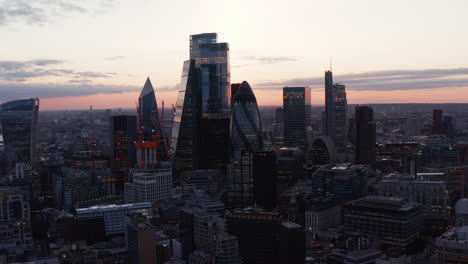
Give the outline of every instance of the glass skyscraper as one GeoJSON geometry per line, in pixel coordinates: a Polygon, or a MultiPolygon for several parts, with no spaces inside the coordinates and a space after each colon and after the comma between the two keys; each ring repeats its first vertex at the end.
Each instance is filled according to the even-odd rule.
{"type": "Polygon", "coordinates": [[[229,118],[230,91],[230,76],[229,53],[229,47],[228,43],[217,43],[217,33],[205,33],[190,36],[190,59],[194,59],[197,67],[201,72],[201,89],[202,111],[203,117],[220,117],[229,118]]]}
{"type": "Polygon", "coordinates": [[[262,130],[260,115],[258,109],[256,98],[248,82],[244,81],[238,88],[235,95],[233,95],[231,113],[231,122],[230,129],[232,145],[234,151],[240,150],[263,151],[262,130]]]}
{"type": "Polygon", "coordinates": [[[157,156],[158,161],[163,161],[167,160],[168,156],[167,143],[162,130],[161,121],[159,117],[159,110],[157,106],[157,103],[154,90],[149,77],[148,77],[138,99],[139,130],[139,140],[142,142],[156,142],[158,150],[157,151],[157,156]]]}
{"type": "Polygon", "coordinates": [[[15,153],[16,158],[16,162],[23,162],[30,163],[34,168],[37,160],[36,146],[38,114],[39,108],[39,98],[31,98],[29,99],[23,99],[6,102],[0,105],[0,122],[2,126],[4,143],[6,152],[15,153]]]}
{"type": "Polygon", "coordinates": [[[333,111],[332,120],[333,124],[332,128],[333,132],[331,136],[335,143],[337,155],[338,162],[344,162],[347,144],[347,100],[346,96],[345,85],[339,84],[333,84],[333,111]]]}
{"type": "Polygon", "coordinates": [[[175,115],[172,128],[171,141],[171,146],[172,156],[177,176],[183,171],[198,167],[198,141],[199,113],[199,70],[195,68],[195,60],[188,60],[184,62],[179,89],[175,115]]]}
{"type": "Polygon", "coordinates": [[[185,170],[198,169],[224,169],[228,159],[229,149],[230,81],[229,56],[229,47],[227,43],[217,43],[217,33],[206,33],[190,36],[190,60],[184,63],[171,138],[171,149],[174,154],[173,158],[176,176],[185,170]]]}
{"type": "Polygon", "coordinates": [[[331,137],[336,144],[337,156],[339,162],[345,162],[345,157],[347,141],[346,127],[347,121],[347,103],[345,85],[339,84],[333,84],[333,75],[331,70],[325,72],[325,114],[323,134],[331,137]]]}
{"type": "Polygon", "coordinates": [[[325,117],[324,130],[323,128],[324,135],[327,135],[331,137],[333,133],[333,97],[333,76],[332,71],[325,71],[325,117]]]}
{"type": "Polygon", "coordinates": [[[111,164],[113,169],[117,171],[127,171],[131,168],[134,168],[136,163],[136,156],[135,143],[137,139],[136,134],[137,127],[136,116],[118,115],[120,116],[113,116],[111,119],[112,139],[113,147],[113,158],[111,164]]]}
{"type": "Polygon", "coordinates": [[[284,125],[284,145],[288,147],[296,147],[305,148],[308,144],[308,133],[311,129],[311,92],[309,87],[284,87],[283,92],[284,125]]]}

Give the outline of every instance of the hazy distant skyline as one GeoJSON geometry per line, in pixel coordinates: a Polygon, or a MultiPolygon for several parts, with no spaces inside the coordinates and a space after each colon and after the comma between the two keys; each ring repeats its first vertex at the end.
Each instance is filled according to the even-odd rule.
{"type": "Polygon", "coordinates": [[[346,84],[348,103],[468,103],[468,37],[466,33],[468,2],[463,0],[435,1],[375,1],[369,0],[347,1],[319,1],[305,0],[277,1],[269,0],[241,1],[187,0],[175,1],[85,0],[81,1],[61,0],[0,0],[0,33],[2,37],[0,60],[0,102],[17,98],[36,97],[41,98],[41,109],[73,109],[88,108],[92,104],[94,108],[133,108],[147,76],[151,78],[159,102],[163,99],[168,106],[175,104],[182,65],[189,56],[189,35],[208,32],[218,32],[218,41],[230,43],[231,82],[249,81],[260,105],[281,105],[282,86],[312,86],[312,104],[324,104],[323,71],[329,68],[329,57],[333,58],[334,80],[346,84]]]}

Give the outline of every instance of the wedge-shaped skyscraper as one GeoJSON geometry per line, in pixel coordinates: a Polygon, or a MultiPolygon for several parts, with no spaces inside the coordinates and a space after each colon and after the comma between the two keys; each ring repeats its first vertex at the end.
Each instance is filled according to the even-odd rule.
{"type": "Polygon", "coordinates": [[[158,108],[154,90],[149,77],[148,77],[138,99],[139,131],[139,140],[142,142],[157,142],[157,161],[166,161],[168,158],[167,142],[164,136],[161,124],[161,120],[159,116],[159,110],[158,108]]]}
{"type": "Polygon", "coordinates": [[[232,144],[234,151],[240,150],[263,151],[262,130],[260,116],[257,103],[256,98],[248,82],[244,81],[238,88],[235,95],[233,95],[231,117],[230,131],[232,144]]]}
{"type": "Polygon", "coordinates": [[[197,156],[198,150],[198,137],[199,115],[199,72],[195,67],[195,60],[188,60],[184,62],[178,96],[175,115],[173,123],[171,139],[171,148],[174,165],[177,174],[185,170],[189,170],[193,168],[197,168],[198,164],[197,156]]]}

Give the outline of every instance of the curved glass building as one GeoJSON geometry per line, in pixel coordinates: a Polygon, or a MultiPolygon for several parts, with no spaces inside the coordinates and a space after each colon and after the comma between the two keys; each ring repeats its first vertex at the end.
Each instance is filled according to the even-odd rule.
{"type": "Polygon", "coordinates": [[[24,162],[29,163],[34,167],[37,159],[36,150],[37,127],[39,104],[39,98],[31,98],[29,99],[23,99],[6,102],[0,105],[0,121],[2,128],[5,151],[8,152],[14,153],[16,157],[16,162],[24,162]]]}
{"type": "Polygon", "coordinates": [[[231,122],[230,129],[232,145],[234,151],[242,150],[263,151],[262,130],[261,123],[256,98],[248,82],[244,81],[237,89],[232,101],[231,112],[231,122]]]}

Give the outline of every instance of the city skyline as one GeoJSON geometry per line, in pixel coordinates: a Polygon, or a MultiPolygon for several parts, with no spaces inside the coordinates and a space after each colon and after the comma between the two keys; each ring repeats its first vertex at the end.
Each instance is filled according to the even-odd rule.
{"type": "Polygon", "coordinates": [[[152,78],[159,105],[163,99],[168,106],[176,102],[181,63],[189,58],[188,41],[190,35],[217,32],[219,41],[230,44],[231,83],[248,80],[254,89],[259,105],[281,105],[281,93],[284,86],[311,86],[312,105],[324,105],[323,71],[330,69],[330,55],[336,82],[346,84],[349,104],[382,103],[468,103],[468,70],[466,49],[468,38],[455,26],[468,23],[463,13],[467,6],[465,1],[453,1],[451,5],[437,1],[414,2],[396,1],[389,3],[376,3],[366,0],[349,2],[343,1],[321,2],[296,0],[290,3],[287,13],[283,12],[280,1],[267,1],[224,3],[209,1],[202,3],[182,1],[186,8],[180,11],[177,4],[143,1],[136,5],[126,0],[83,1],[78,4],[70,1],[35,1],[31,4],[20,1],[7,1],[2,7],[0,18],[0,31],[3,37],[2,46],[9,52],[0,57],[0,78],[1,102],[19,98],[37,97],[41,99],[41,110],[63,109],[110,108],[133,108],[142,82],[148,77],[152,78]],[[323,14],[322,9],[334,10],[332,19],[323,14]],[[197,11],[203,10],[204,16],[195,18],[197,11]],[[237,19],[241,12],[250,19],[237,19]],[[265,5],[269,7],[267,12],[262,11],[265,5]],[[34,45],[30,45],[30,39],[34,39],[34,45]]]}

